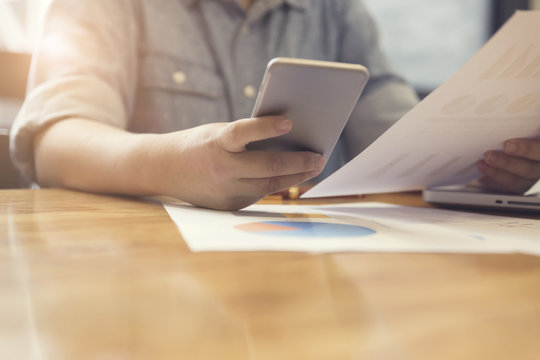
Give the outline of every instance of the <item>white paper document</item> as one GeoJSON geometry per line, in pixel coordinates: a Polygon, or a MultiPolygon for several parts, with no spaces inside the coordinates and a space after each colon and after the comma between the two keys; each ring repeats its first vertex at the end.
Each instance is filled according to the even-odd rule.
{"type": "MultiPolygon", "coordinates": [[[[369,147],[346,165],[306,193],[302,197],[319,197],[366,193],[378,193],[421,189],[429,186],[463,184],[475,179],[480,175],[475,166],[486,150],[501,149],[504,141],[511,138],[540,136],[540,11],[535,11],[517,12],[489,42],[452,77],[414,108],[369,147]]],[[[533,190],[540,191],[540,185],[533,190]]]]}
{"type": "Polygon", "coordinates": [[[202,209],[183,204],[164,204],[165,208],[178,227],[184,239],[192,251],[272,251],[339,252],[359,251],[370,252],[426,252],[449,253],[508,253],[517,252],[540,255],[540,220],[532,220],[476,214],[428,208],[405,207],[378,203],[351,203],[320,206],[264,205],[253,205],[241,211],[227,212],[202,209]]]}

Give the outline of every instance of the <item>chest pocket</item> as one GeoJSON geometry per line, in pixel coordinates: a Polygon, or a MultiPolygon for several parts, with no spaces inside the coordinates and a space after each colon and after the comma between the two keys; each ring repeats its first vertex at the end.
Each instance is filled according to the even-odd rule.
{"type": "Polygon", "coordinates": [[[166,56],[147,55],[140,59],[139,76],[139,88],[132,130],[140,132],[167,132],[185,129],[212,122],[228,121],[228,112],[223,82],[216,72],[212,69],[179,59],[166,56]]]}

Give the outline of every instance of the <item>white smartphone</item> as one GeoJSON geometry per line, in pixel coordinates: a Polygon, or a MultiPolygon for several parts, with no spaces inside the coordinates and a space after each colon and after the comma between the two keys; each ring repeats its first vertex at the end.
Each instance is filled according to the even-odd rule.
{"type": "Polygon", "coordinates": [[[272,115],[284,115],[292,121],[292,130],[288,133],[278,137],[251,143],[246,147],[250,150],[291,151],[310,151],[321,154],[328,159],[335,145],[369,78],[367,69],[362,65],[292,58],[275,58],[269,62],[257,97],[252,116],[256,117],[272,115]]]}

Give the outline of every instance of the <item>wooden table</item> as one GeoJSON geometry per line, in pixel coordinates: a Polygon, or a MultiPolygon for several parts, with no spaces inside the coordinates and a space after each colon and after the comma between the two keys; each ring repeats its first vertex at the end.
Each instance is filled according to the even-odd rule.
{"type": "MultiPolygon", "coordinates": [[[[381,254],[357,253],[314,255],[295,253],[191,253],[161,204],[130,198],[101,196],[60,190],[0,190],[0,359],[333,359],[540,359],[540,258],[522,255],[381,254]]],[[[425,206],[418,194],[370,196],[365,200],[425,206]]]]}

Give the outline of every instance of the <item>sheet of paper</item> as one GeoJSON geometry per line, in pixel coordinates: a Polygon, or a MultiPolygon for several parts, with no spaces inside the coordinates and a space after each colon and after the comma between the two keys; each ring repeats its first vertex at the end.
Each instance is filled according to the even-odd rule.
{"type": "MultiPolygon", "coordinates": [[[[504,141],[510,138],[540,136],[540,35],[540,11],[517,12],[486,45],[452,77],[414,108],[363,152],[346,165],[306,193],[303,197],[319,197],[366,193],[376,193],[412,190],[434,185],[464,184],[480,176],[474,166],[486,150],[501,149],[504,141]]],[[[533,190],[540,191],[540,185],[533,190]]]]}
{"type": "Polygon", "coordinates": [[[178,227],[184,239],[192,251],[291,251],[314,252],[342,252],[355,251],[378,252],[497,253],[519,252],[540,255],[540,220],[530,220],[482,215],[434,209],[406,207],[377,203],[340,204],[324,206],[254,205],[238,212],[225,212],[194,208],[187,204],[163,204],[178,227]]]}

